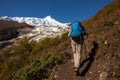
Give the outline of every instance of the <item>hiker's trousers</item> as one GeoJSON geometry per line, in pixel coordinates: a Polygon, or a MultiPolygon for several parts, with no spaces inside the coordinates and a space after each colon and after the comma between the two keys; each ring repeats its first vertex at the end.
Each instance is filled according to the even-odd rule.
{"type": "Polygon", "coordinates": [[[77,42],[72,39],[71,40],[71,44],[73,52],[74,65],[74,67],[79,68],[81,60],[81,56],[82,48],[82,44],[81,44],[77,42]]]}

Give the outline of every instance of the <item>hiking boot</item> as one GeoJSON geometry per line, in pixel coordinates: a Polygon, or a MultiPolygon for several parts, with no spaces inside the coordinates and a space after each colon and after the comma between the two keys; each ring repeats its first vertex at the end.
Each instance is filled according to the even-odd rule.
{"type": "Polygon", "coordinates": [[[75,70],[76,76],[79,76],[80,75],[79,70],[79,68],[75,67],[74,72],[75,70]]]}

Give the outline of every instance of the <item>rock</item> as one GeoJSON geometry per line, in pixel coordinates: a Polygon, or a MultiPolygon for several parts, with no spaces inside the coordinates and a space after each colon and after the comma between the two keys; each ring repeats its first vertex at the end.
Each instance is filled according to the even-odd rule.
{"type": "Polygon", "coordinates": [[[54,75],[54,78],[57,78],[57,75],[54,75]]]}
{"type": "Polygon", "coordinates": [[[116,25],[120,23],[118,22],[117,20],[115,23],[116,25]]]}
{"type": "Polygon", "coordinates": [[[108,41],[106,39],[104,43],[106,46],[108,43],[108,41]]]}
{"type": "Polygon", "coordinates": [[[106,72],[101,72],[99,78],[99,80],[108,80],[108,73],[106,72]]]}
{"type": "Polygon", "coordinates": [[[100,70],[97,72],[100,73],[100,70]]]}
{"type": "Polygon", "coordinates": [[[93,72],[88,72],[91,74],[93,72]]]}

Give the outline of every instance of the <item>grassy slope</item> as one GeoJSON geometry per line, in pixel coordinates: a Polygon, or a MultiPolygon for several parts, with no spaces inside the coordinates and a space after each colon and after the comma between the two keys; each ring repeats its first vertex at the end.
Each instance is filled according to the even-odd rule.
{"type": "Polygon", "coordinates": [[[105,48],[106,46],[107,48],[108,49],[109,49],[113,52],[108,51],[110,52],[106,52],[108,55],[108,53],[112,53],[116,54],[116,56],[120,57],[119,51],[118,47],[119,49],[120,45],[119,47],[120,41],[120,26],[119,28],[120,24],[120,1],[118,0],[116,0],[110,4],[100,11],[94,16],[86,21],[83,22],[83,23],[85,26],[87,30],[90,35],[89,34],[89,39],[88,41],[94,42],[92,41],[97,41],[100,46],[102,49],[100,50],[105,51],[106,51],[105,48]],[[104,44],[106,40],[108,44],[106,45],[108,46],[104,45],[104,44]]]}
{"type": "MultiPolygon", "coordinates": [[[[93,42],[97,42],[99,47],[98,50],[97,54],[96,54],[94,63],[91,69],[91,70],[97,68],[96,70],[105,71],[107,71],[109,73],[109,77],[113,79],[114,80],[118,80],[118,77],[120,77],[120,62],[119,64],[120,56],[120,0],[114,0],[113,2],[101,10],[94,16],[86,21],[83,22],[83,23],[85,26],[89,34],[90,34],[89,37],[86,42],[87,42],[87,51],[90,52],[90,48],[92,47],[91,44],[93,42]],[[98,64],[101,67],[97,67],[98,64]]],[[[92,71],[95,72],[95,70],[92,71]]]]}
{"type": "Polygon", "coordinates": [[[9,80],[13,79],[18,80],[39,80],[47,78],[49,78],[51,72],[53,67],[57,65],[62,63],[65,60],[63,55],[60,54],[63,54],[70,41],[67,38],[67,34],[63,34],[61,38],[58,37],[54,38],[47,38],[43,40],[39,43],[34,42],[36,41],[30,41],[32,42],[28,43],[28,40],[25,38],[15,43],[17,44],[11,47],[6,48],[0,51],[0,71],[1,71],[0,75],[0,79],[5,80],[9,80]]]}

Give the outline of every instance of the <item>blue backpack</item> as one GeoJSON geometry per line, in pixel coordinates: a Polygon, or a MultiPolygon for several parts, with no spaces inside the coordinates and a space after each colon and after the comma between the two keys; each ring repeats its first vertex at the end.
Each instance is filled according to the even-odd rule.
{"type": "Polygon", "coordinates": [[[74,21],[76,22],[71,23],[70,32],[70,36],[73,37],[77,37],[81,35],[81,34],[84,35],[86,31],[85,30],[84,28],[79,21],[74,21]]]}

